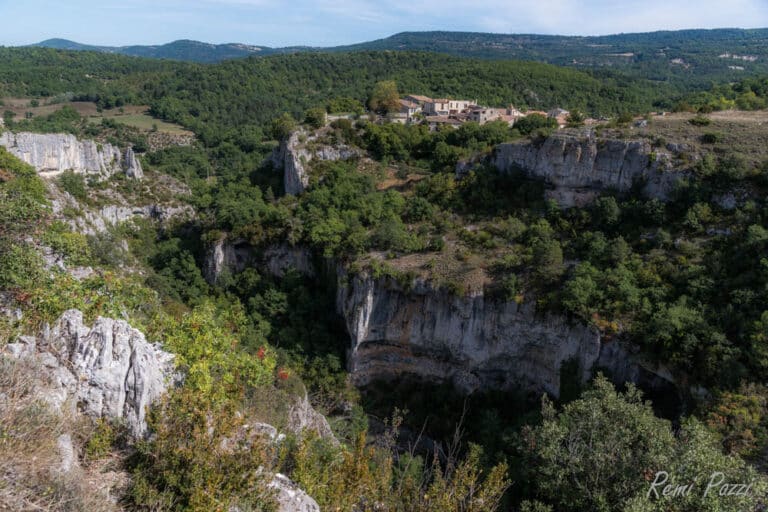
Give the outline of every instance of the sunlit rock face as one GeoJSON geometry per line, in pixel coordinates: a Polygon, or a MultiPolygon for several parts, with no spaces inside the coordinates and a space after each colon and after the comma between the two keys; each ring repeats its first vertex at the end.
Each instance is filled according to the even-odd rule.
{"type": "Polygon", "coordinates": [[[540,141],[500,144],[494,150],[490,158],[490,163],[503,172],[521,171],[529,177],[542,180],[551,187],[547,191],[547,197],[556,201],[562,206],[584,206],[602,192],[612,190],[627,192],[637,183],[647,197],[666,200],[680,178],[687,176],[686,172],[674,169],[672,163],[674,152],[653,148],[648,141],[642,140],[631,141],[562,135],[557,134],[540,141]]]}
{"type": "Polygon", "coordinates": [[[101,177],[108,177],[118,173],[124,173],[128,178],[140,179],[144,176],[142,168],[131,147],[124,151],[109,144],[100,144],[90,140],[80,141],[72,134],[58,134],[14,133],[6,131],[0,135],[0,144],[16,157],[33,167],[42,174],[54,175],[66,171],[72,171],[76,173],[97,175],[101,177]]]}
{"type": "Polygon", "coordinates": [[[99,317],[91,327],[84,324],[82,312],[68,309],[52,327],[46,329],[37,337],[26,336],[6,346],[5,352],[15,357],[31,357],[39,361],[50,377],[49,389],[41,390],[41,397],[56,409],[72,406],[81,413],[98,418],[121,419],[134,436],[141,437],[147,432],[146,415],[150,405],[166,392],[173,379],[173,356],[147,341],[142,333],[124,321],[99,317]]]}
{"type": "Polygon", "coordinates": [[[361,150],[345,145],[331,145],[319,143],[318,138],[323,134],[324,130],[314,133],[310,133],[300,130],[294,132],[275,149],[271,158],[273,166],[277,169],[282,169],[284,173],[284,185],[285,193],[291,195],[297,195],[303,192],[309,185],[309,171],[308,166],[311,161],[331,161],[348,160],[362,156],[361,150]]]}
{"type": "Polygon", "coordinates": [[[434,288],[427,283],[416,282],[408,291],[390,278],[375,279],[365,274],[345,278],[338,290],[337,308],[345,318],[351,339],[348,363],[354,382],[361,386],[378,379],[391,379],[403,375],[411,375],[436,381],[450,381],[462,391],[469,392],[479,389],[521,389],[546,392],[558,397],[560,390],[560,368],[565,361],[578,361],[582,380],[586,380],[600,353],[601,337],[595,329],[556,315],[535,313],[534,304],[499,301],[481,295],[459,296],[434,288]]]}

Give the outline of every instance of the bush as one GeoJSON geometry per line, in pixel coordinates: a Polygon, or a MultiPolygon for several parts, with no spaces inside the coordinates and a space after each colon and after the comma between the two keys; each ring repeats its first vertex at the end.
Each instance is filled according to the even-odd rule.
{"type": "Polygon", "coordinates": [[[705,116],[701,115],[698,115],[688,120],[688,122],[693,125],[696,126],[707,126],[711,124],[711,119],[705,116]]]}
{"type": "Polygon", "coordinates": [[[306,111],[305,118],[304,122],[314,129],[318,129],[324,127],[326,122],[326,113],[324,109],[320,108],[314,108],[306,111]]]}
{"type": "Polygon", "coordinates": [[[101,476],[93,473],[87,474],[82,467],[73,467],[70,472],[63,474],[61,468],[62,459],[58,447],[60,436],[67,434],[72,438],[76,456],[79,447],[77,441],[84,433],[80,428],[80,423],[46,405],[45,400],[41,400],[40,391],[50,385],[47,369],[31,359],[12,359],[0,354],[0,390],[3,398],[0,402],[0,510],[54,510],[62,512],[77,512],[85,510],[95,512],[112,512],[119,509],[104,488],[101,476]]]}
{"type": "Polygon", "coordinates": [[[49,246],[57,254],[64,256],[70,264],[82,266],[87,265],[91,262],[90,247],[87,237],[80,233],[71,232],[66,225],[60,222],[54,222],[47,231],[43,234],[42,241],[49,246]]]}
{"type": "Polygon", "coordinates": [[[108,455],[112,450],[117,438],[116,433],[116,428],[111,425],[109,421],[103,418],[99,418],[94,426],[94,429],[87,441],[85,445],[84,454],[85,461],[91,461],[101,459],[108,455]]]}
{"type": "Polygon", "coordinates": [[[282,140],[287,139],[296,128],[296,121],[289,113],[284,113],[283,115],[273,120],[271,123],[269,132],[275,140],[282,140]]]}
{"type": "Polygon", "coordinates": [[[545,281],[555,281],[561,276],[564,270],[563,261],[563,253],[560,244],[557,240],[538,240],[533,246],[533,260],[535,267],[535,274],[541,279],[545,281]]]}
{"type": "Polygon", "coordinates": [[[133,471],[133,481],[128,495],[134,506],[149,510],[226,511],[235,507],[250,510],[275,510],[274,494],[268,486],[271,476],[268,469],[274,456],[271,452],[271,440],[248,429],[245,416],[237,414],[235,402],[228,400],[223,402],[213,401],[188,387],[171,394],[162,404],[151,412],[149,422],[154,434],[151,440],[137,443],[137,463],[133,471]]]}
{"type": "Polygon", "coordinates": [[[686,512],[754,510],[766,487],[766,479],[738,458],[723,455],[716,439],[694,420],[684,421],[679,440],[673,436],[670,422],[655,417],[649,402],[643,402],[640,392],[630,384],[625,393],[618,393],[608,380],[599,375],[591,387],[579,399],[564,406],[559,413],[545,397],[542,406],[543,423],[524,434],[540,495],[559,509],[584,512],[621,510],[637,512],[677,510],[686,512]],[[667,471],[672,485],[680,485],[709,479],[715,470],[723,472],[727,482],[753,483],[752,493],[745,497],[710,495],[706,499],[702,488],[683,496],[662,496],[661,487],[655,497],[648,488],[661,471],[667,471]]]}
{"type": "Polygon", "coordinates": [[[701,135],[701,142],[705,144],[714,144],[720,142],[722,139],[722,134],[714,132],[709,132],[701,135]]]}
{"type": "Polygon", "coordinates": [[[71,171],[66,171],[59,176],[58,183],[61,188],[79,201],[86,202],[87,200],[86,181],[82,174],[77,174],[71,171]]]}
{"type": "Polygon", "coordinates": [[[322,510],[373,510],[365,504],[377,503],[377,509],[396,511],[407,510],[427,512],[491,512],[498,509],[501,499],[509,484],[506,477],[507,465],[501,464],[491,467],[484,479],[481,464],[482,450],[476,445],[470,445],[465,458],[458,461],[451,455],[442,463],[436,453],[431,464],[425,464],[422,458],[408,455],[393,456],[395,437],[399,421],[397,420],[381,442],[385,446],[378,448],[368,445],[364,434],[359,436],[349,448],[337,448],[322,440],[304,438],[293,455],[295,462],[294,479],[317,500],[322,510]]]}
{"type": "Polygon", "coordinates": [[[404,220],[411,222],[417,222],[431,219],[435,212],[435,207],[430,202],[423,198],[418,196],[412,196],[407,199],[405,209],[403,216],[404,220]]]}

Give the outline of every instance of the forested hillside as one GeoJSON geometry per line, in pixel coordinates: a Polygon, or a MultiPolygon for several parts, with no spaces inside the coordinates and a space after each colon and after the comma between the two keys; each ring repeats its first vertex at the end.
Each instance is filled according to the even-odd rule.
{"type": "Polygon", "coordinates": [[[401,51],[426,51],[464,57],[495,60],[528,60],[586,69],[617,69],[636,77],[664,81],[704,84],[711,80],[731,80],[768,71],[768,29],[718,29],[714,30],[687,30],[585,37],[526,34],[497,34],[462,32],[403,32],[383,39],[342,46],[323,48],[297,47],[275,48],[232,44],[214,45],[193,41],[179,41],[157,46],[97,47],[62,40],[41,41],[38,46],[61,49],[98,51],[135,56],[202,62],[215,62],[232,58],[302,52],[401,51]]]}
{"type": "Polygon", "coordinates": [[[231,127],[261,127],[285,111],[299,118],[307,108],[327,106],[334,99],[349,98],[365,104],[375,82],[387,79],[396,79],[402,93],[418,93],[475,99],[482,104],[505,106],[511,103],[523,108],[546,109],[558,106],[581,110],[596,116],[628,111],[645,111],[653,109],[656,103],[667,104],[677,91],[648,82],[627,80],[620,75],[597,78],[583,72],[530,62],[489,62],[419,53],[366,52],[346,54],[300,54],[238,60],[211,66],[165,62],[94,53],[58,51],[43,49],[3,49],[0,63],[0,95],[49,98],[57,95],[68,98],[92,100],[106,108],[132,103],[151,104],[156,116],[177,122],[204,135],[208,132],[222,133],[231,127]]]}
{"type": "Polygon", "coordinates": [[[405,50],[431,51],[461,56],[495,60],[514,59],[538,61],[584,69],[617,69],[635,77],[656,80],[704,84],[709,80],[727,80],[768,71],[768,29],[741,30],[737,29],[718,29],[714,30],[689,30],[579,37],[571,36],[551,36],[528,34],[497,34],[450,32],[406,32],[383,39],[333,49],[333,51],[366,50],[405,50]],[[729,68],[739,65],[742,69],[729,68]]]}
{"type": "Polygon", "coordinates": [[[61,39],[50,39],[31,46],[64,50],[91,51],[147,58],[206,63],[212,63],[230,59],[242,58],[254,55],[264,55],[274,53],[272,49],[232,43],[228,44],[212,44],[188,40],[180,40],[165,44],[150,46],[132,45],[134,46],[111,47],[87,45],[61,39]]]}

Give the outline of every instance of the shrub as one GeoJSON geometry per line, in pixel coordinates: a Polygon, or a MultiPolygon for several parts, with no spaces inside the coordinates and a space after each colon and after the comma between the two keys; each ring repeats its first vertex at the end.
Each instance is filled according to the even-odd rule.
{"type": "Polygon", "coordinates": [[[88,461],[100,459],[108,455],[111,451],[116,440],[116,431],[109,421],[103,418],[99,418],[96,423],[92,432],[85,445],[84,454],[84,458],[88,461]]]}
{"type": "Polygon", "coordinates": [[[85,179],[82,174],[77,174],[71,171],[66,171],[59,176],[58,181],[60,187],[72,196],[79,201],[83,202],[87,201],[87,195],[85,179]]]}
{"type": "Polygon", "coordinates": [[[683,423],[679,439],[674,438],[669,421],[655,417],[649,402],[644,402],[639,391],[630,384],[625,393],[618,393],[608,380],[599,375],[591,386],[579,399],[564,406],[559,413],[545,396],[542,407],[543,424],[525,432],[524,437],[535,468],[535,480],[541,495],[560,510],[591,511],[623,510],[637,512],[652,512],[674,510],[688,512],[753,510],[765,492],[766,480],[738,458],[723,455],[716,439],[694,420],[688,420],[683,423]],[[726,482],[753,483],[753,492],[747,497],[719,496],[712,492],[706,498],[702,489],[683,496],[669,496],[649,493],[649,487],[659,471],[667,471],[672,485],[681,485],[710,478],[714,471],[724,472],[726,482]]]}
{"type": "Polygon", "coordinates": [[[305,116],[304,122],[314,129],[318,129],[324,126],[326,122],[326,113],[324,109],[320,108],[314,108],[306,111],[305,116]]]}
{"type": "Polygon", "coordinates": [[[435,212],[435,207],[430,202],[423,198],[418,196],[412,196],[407,199],[405,209],[403,216],[404,220],[411,222],[423,221],[432,218],[435,212]]]}
{"type": "Polygon", "coordinates": [[[688,122],[693,125],[696,126],[707,126],[711,124],[711,119],[705,116],[701,115],[698,115],[688,120],[688,122]]]}
{"type": "Polygon", "coordinates": [[[477,445],[470,445],[465,458],[460,461],[449,455],[443,463],[436,454],[431,464],[425,464],[422,457],[413,457],[405,454],[396,458],[392,455],[398,423],[394,422],[391,432],[385,434],[381,449],[368,445],[364,434],[359,436],[350,448],[337,448],[320,439],[304,438],[293,455],[295,463],[294,479],[317,500],[322,510],[375,510],[365,505],[377,503],[376,510],[416,510],[426,512],[491,512],[497,509],[509,483],[506,477],[507,468],[505,464],[496,465],[482,478],[481,462],[482,452],[477,445]]]}
{"type": "Polygon", "coordinates": [[[541,279],[545,281],[553,281],[558,279],[562,274],[564,270],[563,263],[563,253],[560,244],[557,240],[538,240],[533,247],[533,259],[535,267],[535,274],[541,279]]]}
{"type": "Polygon", "coordinates": [[[100,479],[91,474],[85,474],[83,468],[75,467],[65,474],[61,472],[61,459],[58,444],[61,435],[69,434],[76,452],[78,448],[77,439],[84,433],[79,430],[80,423],[50,408],[40,396],[40,390],[48,386],[46,369],[30,359],[17,360],[0,355],[0,389],[3,398],[0,402],[0,510],[54,510],[64,512],[77,512],[85,510],[96,512],[117,511],[117,507],[104,490],[100,479]]]}
{"type": "Polygon", "coordinates": [[[66,225],[60,222],[54,222],[43,235],[42,239],[43,243],[49,245],[54,252],[64,256],[71,265],[85,265],[89,264],[91,260],[89,243],[87,237],[80,233],[71,232],[66,225]]]}
{"type": "Polygon", "coordinates": [[[227,511],[235,507],[263,511],[275,509],[273,493],[268,486],[271,476],[268,469],[273,459],[271,441],[248,429],[245,417],[236,413],[236,401],[214,401],[190,388],[186,387],[173,393],[150,413],[149,423],[154,433],[152,440],[137,443],[138,455],[129,497],[135,506],[150,510],[227,511]]]}

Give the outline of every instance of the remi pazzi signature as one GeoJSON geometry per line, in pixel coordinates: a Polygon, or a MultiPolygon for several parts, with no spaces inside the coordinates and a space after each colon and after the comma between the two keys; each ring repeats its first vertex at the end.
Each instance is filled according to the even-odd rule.
{"type": "MultiPolygon", "coordinates": [[[[651,484],[647,494],[649,500],[653,495],[657,498],[666,497],[678,497],[689,496],[697,486],[698,482],[694,481],[686,484],[667,484],[669,477],[669,473],[665,471],[660,471],[656,473],[654,480],[651,484]]],[[[706,486],[702,488],[704,498],[710,495],[729,496],[748,496],[751,492],[752,484],[737,483],[725,482],[725,475],[721,472],[712,472],[706,486]]]]}

